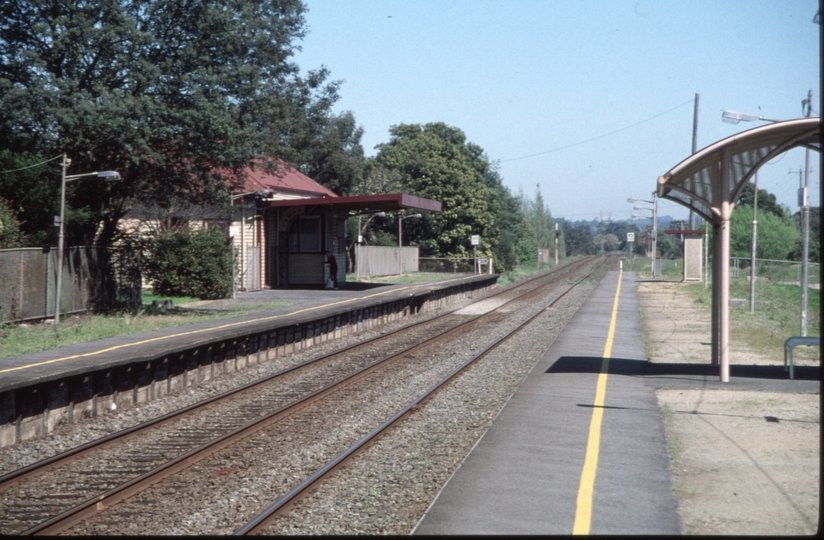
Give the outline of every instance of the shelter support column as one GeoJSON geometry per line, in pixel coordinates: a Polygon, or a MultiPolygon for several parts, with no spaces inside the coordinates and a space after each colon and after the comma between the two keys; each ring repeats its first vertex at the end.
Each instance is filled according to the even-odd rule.
{"type": "Polygon", "coordinates": [[[730,234],[730,222],[733,204],[730,198],[732,194],[730,172],[730,148],[725,148],[721,154],[720,188],[721,193],[720,202],[719,245],[719,263],[720,279],[719,340],[720,379],[723,383],[729,381],[729,256],[730,234]]]}
{"type": "MultiPolygon", "coordinates": [[[[721,382],[729,382],[729,262],[730,222],[728,219],[722,219],[719,228],[720,245],[719,258],[719,268],[721,280],[719,291],[720,295],[719,302],[719,344],[720,378],[721,382]]],[[[723,203],[722,207],[729,204],[723,203]]]]}
{"type": "Polygon", "coordinates": [[[720,293],[721,279],[720,260],[721,262],[719,245],[720,239],[720,228],[718,224],[713,224],[712,249],[712,290],[711,313],[711,365],[717,366],[720,362],[719,345],[720,293]]]}

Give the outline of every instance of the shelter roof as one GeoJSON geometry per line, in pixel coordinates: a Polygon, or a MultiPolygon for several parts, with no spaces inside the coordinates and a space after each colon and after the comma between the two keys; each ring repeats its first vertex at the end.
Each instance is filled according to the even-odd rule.
{"type": "Polygon", "coordinates": [[[389,194],[327,198],[301,199],[266,201],[270,207],[310,206],[317,208],[323,207],[327,209],[355,214],[372,213],[387,211],[395,211],[405,209],[410,209],[440,212],[442,207],[441,202],[433,200],[402,193],[389,194]]]}
{"type": "Polygon", "coordinates": [[[803,118],[764,125],[732,136],[717,142],[697,152],[684,160],[658,179],[658,195],[690,208],[711,222],[716,222],[720,216],[721,202],[735,202],[744,186],[759,167],[774,157],[795,147],[803,146],[820,152],[820,118],[803,118]],[[727,157],[729,182],[721,183],[722,164],[725,153],[727,157]]]}

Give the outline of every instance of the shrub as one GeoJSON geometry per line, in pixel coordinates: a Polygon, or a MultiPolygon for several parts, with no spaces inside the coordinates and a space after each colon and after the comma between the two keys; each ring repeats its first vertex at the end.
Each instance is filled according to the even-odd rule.
{"type": "Polygon", "coordinates": [[[14,248],[23,246],[25,242],[25,236],[21,231],[19,222],[16,214],[9,201],[0,196],[0,249],[14,248]]]}
{"type": "Polygon", "coordinates": [[[233,261],[230,243],[223,232],[215,230],[194,231],[186,228],[176,231],[158,234],[152,241],[149,248],[150,254],[145,270],[155,294],[166,296],[188,296],[203,299],[216,299],[229,297],[232,290],[232,265],[233,261]]]}

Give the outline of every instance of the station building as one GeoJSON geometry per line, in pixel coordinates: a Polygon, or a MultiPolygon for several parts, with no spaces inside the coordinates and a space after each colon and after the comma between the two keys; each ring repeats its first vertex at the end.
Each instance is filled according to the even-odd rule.
{"type": "MultiPolygon", "coordinates": [[[[337,260],[337,280],[339,284],[345,283],[346,257],[346,221],[351,216],[408,209],[420,211],[440,212],[441,202],[401,193],[345,197],[338,195],[280,160],[276,171],[270,172],[262,168],[246,168],[243,183],[233,194],[230,209],[204,208],[178,210],[170,221],[176,226],[187,225],[194,228],[221,228],[232,240],[238,271],[236,282],[238,290],[251,291],[265,289],[324,285],[329,277],[329,267],[324,254],[329,250],[337,260]]],[[[137,207],[122,223],[125,230],[144,232],[152,228],[152,209],[137,207]]]]}

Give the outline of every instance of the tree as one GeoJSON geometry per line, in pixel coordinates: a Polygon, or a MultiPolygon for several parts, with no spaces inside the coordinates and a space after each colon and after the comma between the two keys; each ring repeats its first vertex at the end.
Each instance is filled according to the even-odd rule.
{"type": "MultiPolygon", "coordinates": [[[[788,213],[783,206],[778,203],[776,196],[766,190],[759,189],[757,203],[758,211],[764,211],[775,215],[782,218],[788,217],[788,213]]],[[[741,194],[736,202],[736,206],[747,206],[752,210],[754,197],[754,188],[753,184],[747,183],[742,190],[741,194]]]]}
{"type": "Polygon", "coordinates": [[[351,110],[336,116],[332,115],[328,119],[320,121],[321,126],[313,141],[306,142],[306,157],[302,160],[307,163],[302,172],[340,195],[350,195],[357,185],[362,184],[366,162],[360,141],[363,134],[363,128],[357,126],[351,110]]]}
{"type": "Polygon", "coordinates": [[[118,170],[123,178],[108,190],[75,189],[67,207],[86,212],[86,224],[68,234],[69,243],[91,242],[102,222],[101,244],[111,240],[118,220],[124,215],[132,198],[164,204],[182,198],[201,203],[214,203],[226,198],[227,184],[239,182],[241,171],[259,156],[278,157],[297,164],[313,144],[329,139],[323,135],[340,83],[326,81],[329,72],[323,67],[301,78],[298,66],[289,61],[296,40],[304,37],[304,5],[298,0],[115,0],[97,3],[84,0],[9,0],[0,5],[0,130],[4,135],[0,149],[49,157],[65,153],[73,160],[68,174],[100,170],[118,170]]]}
{"type": "MultiPolygon", "coordinates": [[[[38,156],[26,154],[16,154],[4,148],[0,153],[0,190],[20,222],[20,230],[25,239],[26,246],[44,247],[57,244],[58,231],[54,224],[54,217],[59,215],[61,169],[54,164],[58,161],[48,162],[38,156]]],[[[67,207],[66,218],[66,231],[75,231],[76,215],[72,207],[67,207]]]]}
{"type": "MultiPolygon", "coordinates": [[[[757,229],[756,258],[782,260],[790,259],[792,250],[800,241],[800,233],[789,217],[781,217],[771,212],[760,210],[760,191],[759,189],[759,207],[757,211],[757,229]]],[[[752,218],[752,206],[741,205],[734,208],[730,225],[730,251],[732,256],[745,257],[750,257],[751,253],[752,218]]]]}
{"type": "Polygon", "coordinates": [[[518,201],[504,184],[495,164],[491,164],[482,177],[483,182],[492,192],[491,209],[495,216],[494,230],[497,236],[489,239],[491,252],[495,262],[495,267],[499,272],[514,269],[519,262],[518,253],[518,247],[520,240],[523,236],[524,220],[518,201]]]}
{"type": "Polygon", "coordinates": [[[409,226],[404,225],[404,236],[410,243],[419,245],[425,254],[466,256],[470,253],[469,240],[472,234],[480,234],[483,244],[479,251],[489,253],[497,243],[499,233],[495,228],[495,215],[492,208],[495,192],[483,180],[491,168],[480,147],[466,141],[466,136],[461,130],[442,123],[431,123],[423,126],[416,124],[401,124],[390,128],[390,142],[378,145],[376,163],[384,168],[397,170],[402,174],[404,190],[415,195],[440,201],[442,205],[442,212],[423,215],[422,219],[409,221],[409,226]]]}
{"type": "Polygon", "coordinates": [[[611,233],[599,234],[594,236],[593,240],[598,249],[602,254],[618,250],[620,245],[619,241],[617,236],[611,233]]]}
{"type": "Polygon", "coordinates": [[[519,261],[523,263],[536,261],[539,249],[547,249],[554,245],[555,232],[553,219],[551,213],[542,196],[539,185],[536,185],[535,200],[529,199],[521,191],[517,200],[523,217],[522,227],[523,231],[518,246],[519,261]]]}
{"type": "Polygon", "coordinates": [[[564,229],[566,244],[566,252],[567,256],[580,255],[590,255],[594,254],[596,248],[591,231],[587,227],[579,226],[575,226],[564,229]]]}
{"type": "Polygon", "coordinates": [[[8,201],[0,196],[0,249],[5,249],[21,247],[25,244],[25,237],[21,231],[20,224],[17,218],[16,214],[8,201]]]}

